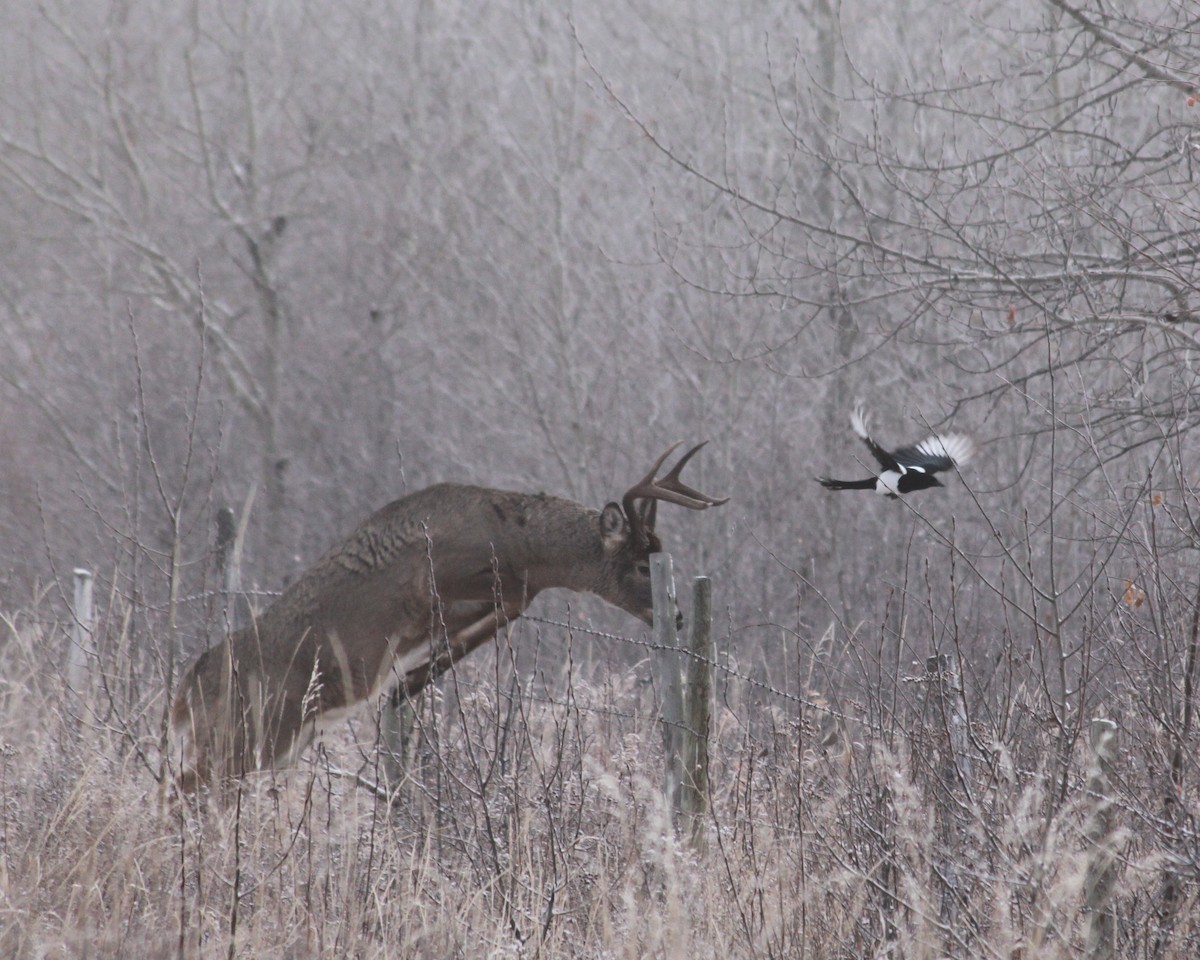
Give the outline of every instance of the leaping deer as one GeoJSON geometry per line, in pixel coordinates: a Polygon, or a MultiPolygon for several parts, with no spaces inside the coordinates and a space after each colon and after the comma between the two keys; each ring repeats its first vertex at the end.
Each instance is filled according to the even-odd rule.
{"type": "Polygon", "coordinates": [[[387,504],[314,564],[252,623],[201,654],[183,674],[172,710],[179,788],[189,794],[200,784],[226,780],[256,769],[289,764],[312,742],[318,730],[377,694],[392,677],[410,697],[523,613],[539,591],[556,587],[592,593],[648,623],[652,621],[649,555],[663,549],[654,527],[659,500],[698,510],[726,503],[683,484],[679,473],[704,443],[691,448],[662,479],[655,476],[678,442],[661,455],[644,478],[599,512],[563,498],[452,484],[438,484],[387,504]]]}

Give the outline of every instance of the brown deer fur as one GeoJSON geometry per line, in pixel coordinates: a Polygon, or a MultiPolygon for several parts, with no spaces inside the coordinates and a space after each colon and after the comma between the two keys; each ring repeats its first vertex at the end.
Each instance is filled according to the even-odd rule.
{"type": "Polygon", "coordinates": [[[372,515],[344,541],[324,555],[251,624],[200,655],[183,675],[171,716],[181,788],[188,793],[200,783],[227,779],[254,769],[288,764],[311,742],[317,730],[394,682],[411,696],[522,613],[540,590],[556,587],[593,593],[648,623],[652,619],[648,556],[662,547],[654,531],[655,502],[661,499],[699,510],[722,502],[683,485],[677,474],[703,443],[687,453],[665,479],[653,476],[678,443],[660,457],[644,480],[626,492],[622,507],[610,502],[601,512],[562,498],[451,484],[438,484],[393,502],[372,515]]]}

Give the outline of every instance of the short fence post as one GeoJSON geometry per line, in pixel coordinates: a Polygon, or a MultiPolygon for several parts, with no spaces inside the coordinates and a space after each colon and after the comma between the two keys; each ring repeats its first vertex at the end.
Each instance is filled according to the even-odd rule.
{"type": "Polygon", "coordinates": [[[93,582],[92,573],[83,567],[73,570],[74,584],[72,613],[73,617],[68,648],[66,676],[69,689],[77,695],[81,695],[88,676],[88,660],[95,655],[94,634],[93,582]]]}
{"type": "Polygon", "coordinates": [[[1087,790],[1091,811],[1085,829],[1089,852],[1084,884],[1085,911],[1087,915],[1087,927],[1085,956],[1090,960],[1110,960],[1114,955],[1114,917],[1110,905],[1116,871],[1116,859],[1112,838],[1115,831],[1113,802],[1110,792],[1118,724],[1108,719],[1093,719],[1090,724],[1090,743],[1095,756],[1094,763],[1088,779],[1087,790]]]}
{"type": "Polygon", "coordinates": [[[397,684],[389,695],[379,706],[380,742],[380,769],[388,789],[395,794],[403,780],[407,766],[411,763],[410,748],[415,731],[416,717],[414,704],[402,690],[401,685],[397,684]]]}
{"type": "Polygon", "coordinates": [[[680,749],[683,720],[683,698],[681,686],[680,654],[675,624],[677,609],[671,555],[661,552],[650,555],[652,598],[654,615],[653,634],[661,692],[660,718],[664,746],[665,764],[664,792],[674,821],[680,808],[680,794],[683,777],[683,760],[680,749]]]}
{"type": "Polygon", "coordinates": [[[714,651],[712,635],[711,579],[701,576],[694,579],[693,601],[688,636],[689,651],[684,692],[686,721],[680,728],[684,742],[683,757],[684,774],[681,786],[680,809],[683,829],[694,847],[701,850],[705,847],[705,816],[707,808],[709,778],[708,761],[708,742],[711,725],[714,651]]]}

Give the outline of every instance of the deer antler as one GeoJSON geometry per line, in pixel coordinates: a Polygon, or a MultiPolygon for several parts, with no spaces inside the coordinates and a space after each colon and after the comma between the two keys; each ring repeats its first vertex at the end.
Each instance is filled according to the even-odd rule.
{"type": "Polygon", "coordinates": [[[685,453],[665,477],[656,480],[655,475],[669,456],[682,445],[683,441],[678,441],[669,447],[655,462],[645,477],[627,491],[623,496],[622,505],[630,526],[632,536],[641,542],[648,543],[653,529],[657,501],[671,502],[694,510],[702,510],[726,503],[729,498],[713,498],[683,483],[680,478],[681,471],[688,462],[708,441],[698,444],[685,453]],[[651,500],[646,518],[637,509],[634,502],[639,499],[651,500]]]}

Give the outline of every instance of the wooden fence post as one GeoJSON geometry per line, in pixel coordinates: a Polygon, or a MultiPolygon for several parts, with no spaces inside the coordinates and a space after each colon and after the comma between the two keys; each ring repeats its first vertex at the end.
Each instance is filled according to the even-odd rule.
{"type": "Polygon", "coordinates": [[[1094,755],[1094,762],[1088,779],[1087,790],[1091,810],[1085,829],[1085,837],[1088,843],[1088,862],[1084,882],[1085,911],[1087,915],[1087,927],[1085,956],[1090,960],[1110,960],[1114,955],[1114,918],[1110,903],[1116,876],[1116,858],[1112,840],[1115,829],[1111,784],[1118,724],[1108,719],[1092,719],[1089,730],[1090,742],[1094,755]]]}
{"type": "Polygon", "coordinates": [[[683,719],[683,698],[681,686],[680,654],[675,624],[677,608],[671,555],[661,552],[650,555],[652,598],[654,615],[653,634],[660,685],[660,717],[665,759],[664,791],[673,819],[678,815],[684,761],[680,750],[683,719]]]}
{"type": "Polygon", "coordinates": [[[399,797],[398,789],[402,782],[407,768],[412,763],[411,748],[416,726],[415,704],[401,691],[401,687],[398,683],[379,706],[380,742],[380,771],[389,790],[399,797]]]}
{"type": "Polygon", "coordinates": [[[963,711],[958,675],[949,656],[940,653],[925,660],[926,697],[925,701],[926,729],[931,732],[931,744],[939,760],[931,786],[935,796],[934,864],[940,881],[939,920],[946,932],[946,951],[949,956],[961,956],[963,945],[957,930],[960,899],[967,897],[967,891],[960,875],[962,847],[955,797],[962,794],[964,784],[969,783],[970,771],[966,752],[967,744],[966,718],[963,711]]]}
{"type": "Polygon", "coordinates": [[[684,700],[686,721],[680,728],[683,738],[683,778],[681,786],[680,809],[683,830],[697,849],[703,850],[705,846],[705,819],[708,795],[708,743],[711,723],[714,649],[712,634],[711,579],[697,576],[693,582],[693,599],[688,638],[689,655],[685,672],[684,700]]]}
{"type": "Polygon", "coordinates": [[[221,594],[225,634],[231,633],[249,624],[252,614],[248,597],[242,592],[241,571],[243,532],[236,523],[233,511],[227,506],[223,506],[217,512],[216,562],[221,581],[221,594]]]}
{"type": "Polygon", "coordinates": [[[95,655],[94,632],[93,579],[91,572],[83,567],[73,570],[74,582],[72,613],[73,617],[67,654],[66,675],[68,687],[75,695],[80,695],[89,675],[88,661],[95,655]]]}

